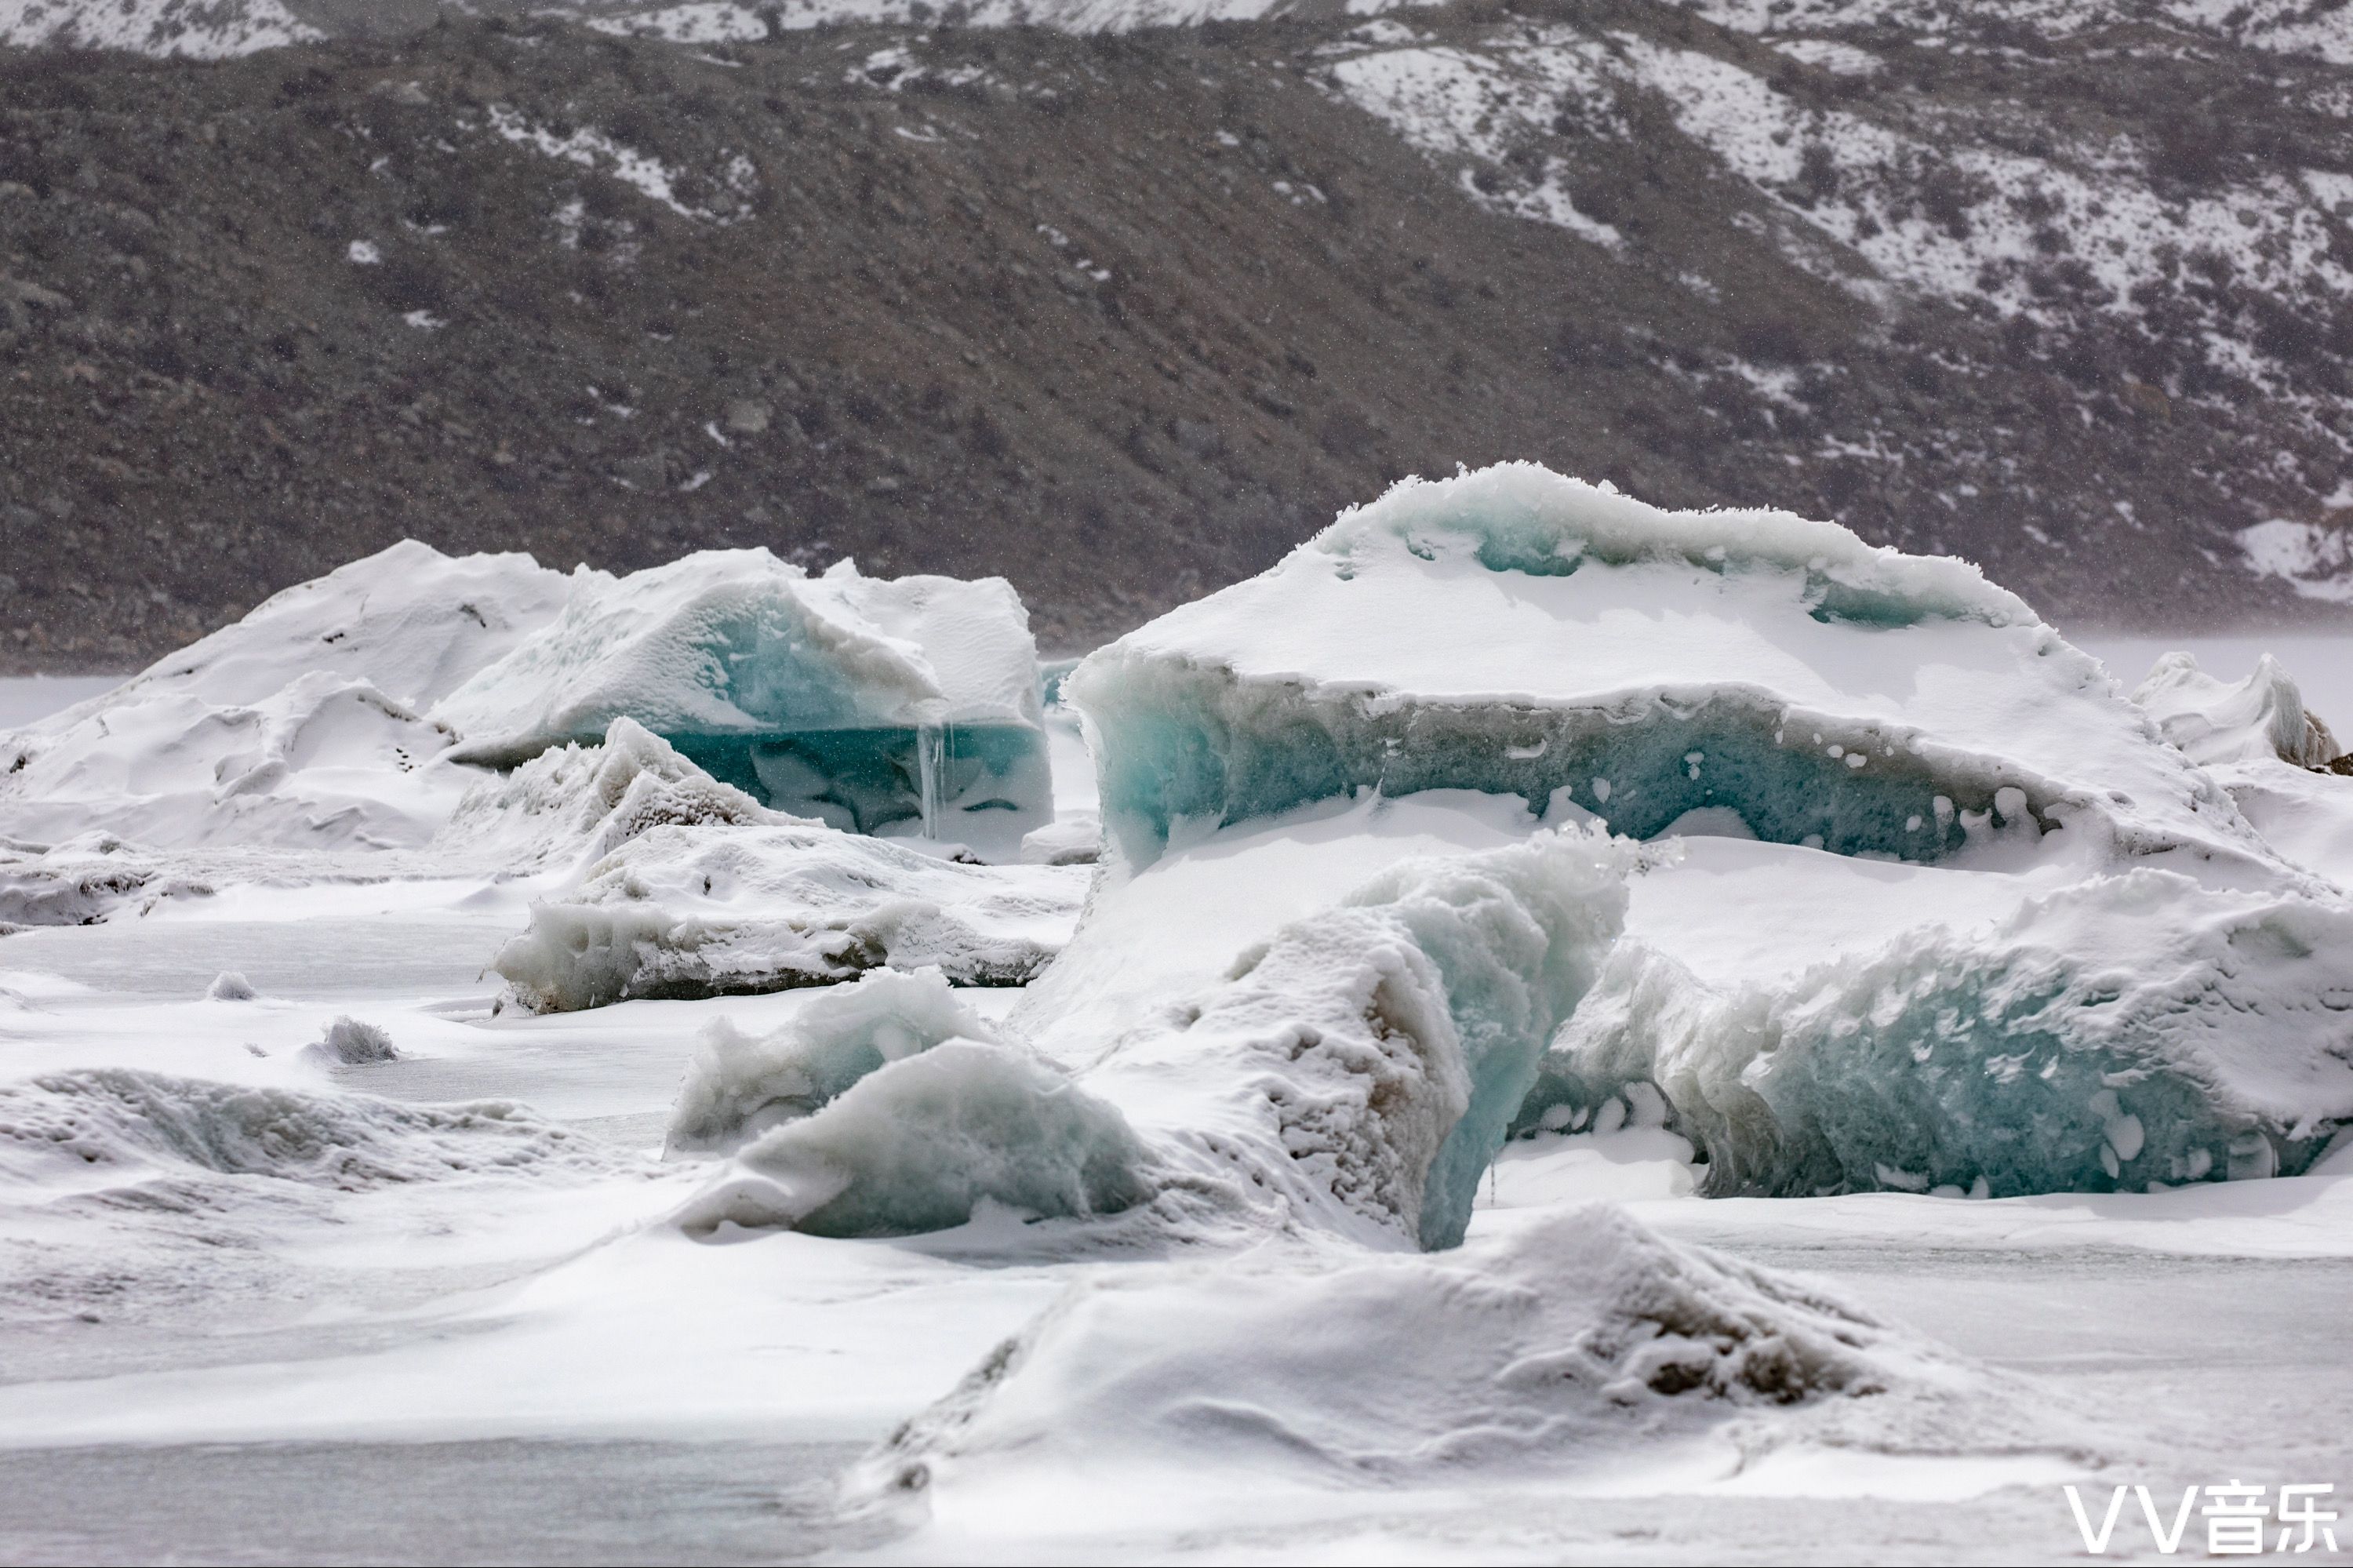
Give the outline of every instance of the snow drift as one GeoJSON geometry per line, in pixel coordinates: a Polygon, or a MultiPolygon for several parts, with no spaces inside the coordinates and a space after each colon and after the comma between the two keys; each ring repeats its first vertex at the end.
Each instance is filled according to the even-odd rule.
{"type": "Polygon", "coordinates": [[[2098,665],[1965,563],[1869,547],[1843,528],[1769,511],[1672,514],[1517,462],[1438,482],[1409,481],[1343,517],[1266,573],[1171,612],[1088,658],[1064,685],[1092,730],[1108,840],[1135,863],[1148,863],[1180,823],[1235,821],[1372,786],[1391,796],[1442,788],[1517,795],[1536,811],[1570,800],[1637,839],[1656,835],[1692,810],[1730,809],[1761,839],[1934,863],[2005,823],[2067,832],[2096,853],[2194,864],[2201,876],[2263,883],[2289,874],[2210,779],[2160,739],[2098,665]]]}
{"type": "Polygon", "coordinates": [[[368,1097],[230,1085],[130,1069],[103,1068],[50,1074],[0,1086],[0,1178],[13,1186],[79,1189],[118,1185],[153,1172],[266,1178],[350,1192],[473,1174],[526,1173],[543,1167],[602,1169],[616,1163],[608,1146],[507,1102],[420,1107],[368,1097]]]}
{"type": "Polygon", "coordinates": [[[584,587],[553,625],[439,704],[434,716],[464,734],[459,758],[509,767],[561,743],[596,740],[617,716],[633,717],[713,775],[778,808],[862,833],[909,823],[942,838],[969,832],[1011,844],[1052,817],[1035,651],[1020,600],[1003,579],[867,578],[845,560],[820,577],[753,549],[701,552],[665,566],[584,587]]]}
{"type": "Polygon", "coordinates": [[[1050,1492],[1101,1499],[1103,1528],[1134,1528],[1134,1510],[1165,1511],[1166,1476],[1232,1492],[1460,1485],[1462,1476],[1565,1478],[1640,1457],[1683,1467],[1692,1489],[1787,1443],[1919,1456],[2063,1447],[2049,1405],[2019,1400],[2022,1385],[1890,1326],[1799,1279],[1663,1240],[1616,1208],[1595,1205],[1558,1212],[1444,1255],[1270,1256],[1139,1267],[1085,1279],[981,1363],[958,1388],[904,1426],[851,1473],[852,1499],[893,1510],[913,1503],[944,1528],[972,1527],[982,1497],[1018,1509],[1050,1492]]]}

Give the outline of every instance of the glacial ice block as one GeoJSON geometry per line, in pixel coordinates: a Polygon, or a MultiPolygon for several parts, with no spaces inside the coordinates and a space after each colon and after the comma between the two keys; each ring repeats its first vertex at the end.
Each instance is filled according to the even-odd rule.
{"type": "Polygon", "coordinates": [[[1022,834],[1051,820],[1051,800],[1035,650],[1021,601],[1003,579],[866,578],[846,561],[819,577],[754,549],[703,552],[577,593],[554,625],[440,703],[433,715],[463,735],[455,757],[505,767],[564,743],[591,741],[624,715],[662,736],[714,776],[780,809],[859,832],[920,828],[935,837],[1001,842],[1009,859],[1022,834]]]}
{"type": "Polygon", "coordinates": [[[672,1110],[664,1147],[668,1153],[729,1153],[768,1129],[818,1112],[871,1072],[957,1037],[996,1044],[997,1033],[957,998],[937,968],[908,972],[878,969],[818,994],[781,1029],[765,1037],[748,1037],[724,1018],[707,1027],[672,1110]]]}
{"type": "Polygon", "coordinates": [[[1076,921],[1090,874],[1085,867],[964,864],[818,824],[687,826],[664,823],[637,834],[586,868],[579,881],[532,906],[529,927],[501,948],[492,963],[521,1004],[533,1011],[572,1011],[637,998],[688,999],[831,984],[881,967],[937,966],[961,985],[1027,983],[1060,949],[1076,921]]]}
{"type": "Polygon", "coordinates": [[[965,1224],[986,1202],[1040,1218],[1084,1218],[1118,1213],[1151,1197],[1153,1161],[1120,1113],[1050,1064],[1018,1045],[952,1037],[860,1077],[817,1113],[775,1127],[742,1150],[723,1176],[682,1208],[678,1220],[690,1232],[705,1233],[721,1224],[791,1228],[830,1236],[911,1234],[965,1224]]]}
{"type": "Polygon", "coordinates": [[[2158,723],[2166,738],[2194,761],[2205,765],[2275,758],[2299,768],[2324,768],[2340,754],[2340,747],[2326,724],[2306,708],[2298,687],[2274,658],[2265,653],[2247,679],[2232,684],[2205,673],[2190,653],[2177,652],[2163,655],[2131,695],[2158,723]]]}
{"type": "Polygon", "coordinates": [[[1341,519],[1265,573],[1166,614],[1087,658],[1063,685],[1092,730],[1108,843],[1137,864],[1155,858],[1174,831],[1257,817],[1372,786],[1388,796],[1450,788],[1516,795],[1539,812],[1564,800],[1637,838],[1652,837],[1692,811],[1728,809],[1761,839],[1929,863],[1948,857],[1981,828],[2038,833],[2061,827],[2098,856],[2160,857],[2208,878],[2263,883],[2290,875],[2208,778],[2169,747],[2099,666],[1967,563],[1869,547],[1841,527],[1767,511],[1674,514],[1519,462],[1440,482],[1409,481],[1341,519]]]}
{"type": "Polygon", "coordinates": [[[1662,949],[1673,937],[1630,935],[1609,956],[1599,980],[1550,1047],[1518,1126],[1579,1124],[1638,1085],[1662,1095],[1671,1126],[1703,1150],[1702,1190],[1710,1195],[1794,1195],[1881,1189],[1999,1196],[2111,1190],[2304,1171],[2353,1123],[2353,912],[2339,900],[2206,888],[2180,874],[2142,867],[2018,897],[2007,913],[1974,920],[1950,906],[1987,891],[1965,887],[1908,928],[1788,974],[1701,972],[1662,949]]]}
{"type": "Polygon", "coordinates": [[[2215,779],[2265,842],[2290,862],[2331,879],[2339,888],[2353,888],[2353,778],[2330,768],[2341,757],[2339,743],[2320,717],[2306,708],[2295,682],[2270,656],[2264,656],[2246,679],[2234,684],[2206,674],[2189,653],[2171,652],[2160,658],[2133,696],[2156,720],[2168,739],[2215,779]]]}
{"type": "Polygon", "coordinates": [[[1187,846],[1131,878],[1119,867],[1097,888],[1078,937],[1009,1021],[1112,1104],[1206,1191],[1229,1190],[1234,1211],[1271,1204],[1276,1224],[1300,1221],[1378,1245],[1446,1247],[1461,1240],[1481,1177],[1532,1081],[1543,1047],[1589,985],[1623,918],[1630,848],[1588,831],[1538,832],[1520,842],[1450,853],[1447,837],[1493,844],[1493,814],[1408,800],[1229,831],[1187,846]],[[1303,915],[1272,921],[1227,918],[1236,904],[1283,905],[1265,893],[1271,883],[1311,906],[1303,915]]]}

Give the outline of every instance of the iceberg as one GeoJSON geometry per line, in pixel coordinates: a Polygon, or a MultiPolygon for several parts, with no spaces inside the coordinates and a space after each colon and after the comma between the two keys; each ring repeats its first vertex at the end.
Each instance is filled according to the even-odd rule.
{"type": "Polygon", "coordinates": [[[2299,687],[2270,654],[2262,655],[2254,671],[2242,682],[2229,683],[2205,673],[2190,653],[2176,652],[2162,655],[2131,697],[2155,719],[2166,739],[2196,763],[2208,766],[2273,758],[2303,768],[2326,770],[2342,751],[2327,725],[2305,707],[2299,687]]]}
{"type": "Polygon", "coordinates": [[[704,770],[769,806],[860,833],[919,831],[933,838],[978,841],[995,858],[1014,859],[1023,834],[1051,821],[1051,796],[1035,650],[1021,601],[1004,579],[866,578],[847,560],[817,577],[761,549],[702,552],[624,577],[585,583],[549,627],[437,704],[431,716],[462,735],[453,758],[506,768],[563,744],[593,742],[623,715],[662,736],[704,770]]]}
{"type": "Polygon", "coordinates": [[[99,830],[159,850],[231,844],[316,850],[413,848],[429,842],[471,779],[463,771],[438,767],[459,737],[426,711],[553,619],[584,578],[543,569],[524,555],[447,556],[412,540],[275,595],[243,619],[162,660],[115,689],[0,738],[0,835],[43,847],[99,830]]]}
{"type": "Polygon", "coordinates": [[[952,1037],[861,1076],[815,1114],[776,1126],[739,1150],[724,1174],[679,1211],[678,1221],[691,1234],[709,1234],[721,1225],[786,1227],[828,1236],[899,1235],[943,1230],[966,1224],[987,1205],[1039,1219],[1086,1219],[1116,1214],[1149,1201],[1155,1186],[1151,1156],[1118,1111],[1025,1047],[952,1037]]]}
{"type": "Polygon", "coordinates": [[[2202,879],[2266,884],[2290,873],[2208,777],[2172,748],[2099,666],[1967,563],[1869,547],[1841,526],[1762,510],[1672,514],[1523,462],[1437,482],[1408,481],[1340,519],[1264,574],[1170,612],[1090,656],[1064,681],[1063,698],[1083,716],[1095,754],[1107,844],[1135,864],[1149,863],[1187,824],[1240,821],[1370,787],[1390,797],[1444,788],[1516,795],[1537,813],[1571,802],[1637,840],[1659,835],[1694,810],[1731,811],[1759,839],[1932,864],[1999,833],[2057,833],[2089,853],[2192,867],[2202,879]]]}
{"type": "Polygon", "coordinates": [[[2206,674],[2189,654],[2174,652],[2161,658],[2134,695],[2173,744],[2213,776],[2266,842],[2290,860],[2347,888],[2353,888],[2353,776],[2327,724],[2306,708],[2295,681],[2266,654],[2243,682],[2227,683],[2206,674]]]}
{"type": "Polygon", "coordinates": [[[672,1118],[672,1150],[735,1150],[733,1164],[681,1213],[690,1230],[727,1224],[894,1234],[965,1224],[981,1198],[1036,1215],[1080,1220],[1124,1215],[1115,1233],[1225,1240],[1300,1226],[1385,1248],[1453,1246],[1464,1234],[1479,1181],[1535,1075],[1544,1046],[1593,980],[1623,916],[1630,848],[1582,827],[1467,853],[1423,854],[1446,832],[1476,838],[1480,827],[1443,802],[1366,803],[1357,813],[1391,819],[1366,835],[1312,822],[1217,838],[1165,859],[1122,893],[1099,889],[1078,939],[1004,1026],[987,1026],[959,1007],[938,975],[872,975],[819,999],[767,1042],[720,1033],[691,1068],[672,1118]],[[1221,914],[1282,872],[1309,913],[1238,927],[1221,914]],[[1142,927],[1160,938],[1159,962],[1130,962],[1129,937],[1142,927]]]}
{"type": "Polygon", "coordinates": [[[927,967],[911,971],[872,970],[818,995],[783,1028],[763,1039],[747,1036],[725,1019],[708,1027],[674,1105],[665,1141],[665,1153],[730,1153],[774,1126],[813,1115],[873,1071],[955,1038],[999,1044],[996,1031],[956,998],[940,969],[927,967]]]}
{"type": "Polygon", "coordinates": [[[1381,1245],[1451,1246],[1461,1240],[1482,1174],[1535,1076],[1544,1045],[1576,1007],[1619,932],[1631,851],[1590,830],[1545,831],[1514,842],[1498,813],[1440,799],[1362,804],[1226,831],[1098,886],[1072,944],[1008,1021],[1126,1115],[1133,1126],[1234,1213],[1309,1224],[1381,1245]]]}
{"type": "Polygon", "coordinates": [[[2353,1122],[2353,1032],[2342,1020],[2353,989],[2353,911],[2337,902],[2203,888],[2181,874],[2143,867],[2030,895],[1994,919],[1952,925],[1926,916],[1879,944],[1778,976],[1719,979],[1637,937],[1614,950],[1587,1002],[1547,1050],[1539,1084],[1520,1107],[1515,1130],[1616,1119],[1632,1091],[1663,1096],[1669,1126],[1702,1150],[1701,1191],[1709,1195],[1795,1196],[1879,1189],[2009,1196],[2051,1192],[2138,1191],[2198,1181],[2298,1174],[2313,1166],[2353,1122]]]}
{"type": "Polygon", "coordinates": [[[1067,940],[1087,890],[1085,867],[970,864],[817,824],[695,826],[666,822],[644,828],[584,870],[577,881],[532,906],[529,927],[501,949],[491,966],[509,982],[512,998],[530,1012],[575,1011],[638,998],[687,999],[834,984],[879,968],[937,968],[961,985],[1019,985],[1035,977],[1067,940]]]}
{"type": "MultiPolygon", "coordinates": [[[[1618,928],[1583,948],[1602,973],[1530,1078],[1516,1065],[1493,1082],[1515,1130],[1594,1116],[1641,1094],[1705,1154],[1708,1192],[2095,1190],[2306,1169],[2353,1112],[2346,1042],[2332,1027],[2343,895],[2258,832],[2207,766],[2289,768],[2275,754],[2334,749],[2274,670],[2229,697],[2172,672],[2137,705],[2100,667],[1968,564],[1869,547],[1838,526],[1764,512],[1667,513],[1523,463],[1433,483],[1410,480],[1340,520],[1262,576],[1176,609],[1087,658],[1062,685],[1093,747],[1109,859],[1079,937],[1013,1018],[1060,1060],[1104,1050],[1087,1077],[1150,1129],[1155,1112],[1112,1086],[1198,972],[1184,913],[1151,891],[1208,874],[1200,846],[1221,843],[1238,901],[1280,906],[1291,861],[1240,849],[1263,825],[1355,818],[1365,831],[1386,802],[1437,802],[1506,834],[1588,821],[1660,846],[1618,928]],[[1696,901],[1735,867],[1742,888],[1715,911],[1696,901]]],[[[1485,1125],[1432,1171],[1432,1197],[1406,1228],[1425,1245],[1447,1245],[1494,1140],[1485,1125]]],[[[1405,1185],[1329,1177],[1351,1200],[1377,1188],[1398,1215],[1419,1202],[1405,1185]]],[[[1309,1022],[1304,974],[1340,975],[1346,965],[1328,953],[1285,979],[1309,1022]]]]}

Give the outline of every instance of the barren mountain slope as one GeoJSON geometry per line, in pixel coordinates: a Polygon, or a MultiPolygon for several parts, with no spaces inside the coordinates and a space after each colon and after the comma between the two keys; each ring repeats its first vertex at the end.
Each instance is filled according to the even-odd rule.
{"type": "Polygon", "coordinates": [[[1396,475],[1525,455],[1674,504],[1779,503],[1909,547],[1961,550],[2053,612],[2122,621],[2241,618],[2347,598],[2345,516],[2353,200],[2353,69],[2137,11],[2038,28],[1985,7],[1933,28],[1860,5],[1772,36],[1727,0],[1717,16],[1625,0],[1071,36],[1029,29],[780,28],[736,43],[622,37],[564,20],[457,22],[398,40],[341,38],[212,62],[0,51],[0,662],[13,668],[120,664],[157,652],[285,585],[402,535],[628,567],[708,543],[763,543],[800,560],[1011,576],[1050,643],[1072,645],[1246,572],[1396,475]]]}

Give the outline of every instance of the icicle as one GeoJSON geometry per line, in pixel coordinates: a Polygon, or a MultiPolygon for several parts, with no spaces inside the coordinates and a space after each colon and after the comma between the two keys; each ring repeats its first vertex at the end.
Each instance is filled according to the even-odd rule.
{"type": "Polygon", "coordinates": [[[924,837],[937,840],[944,810],[947,728],[944,724],[926,724],[919,726],[917,742],[921,820],[924,837]]]}

